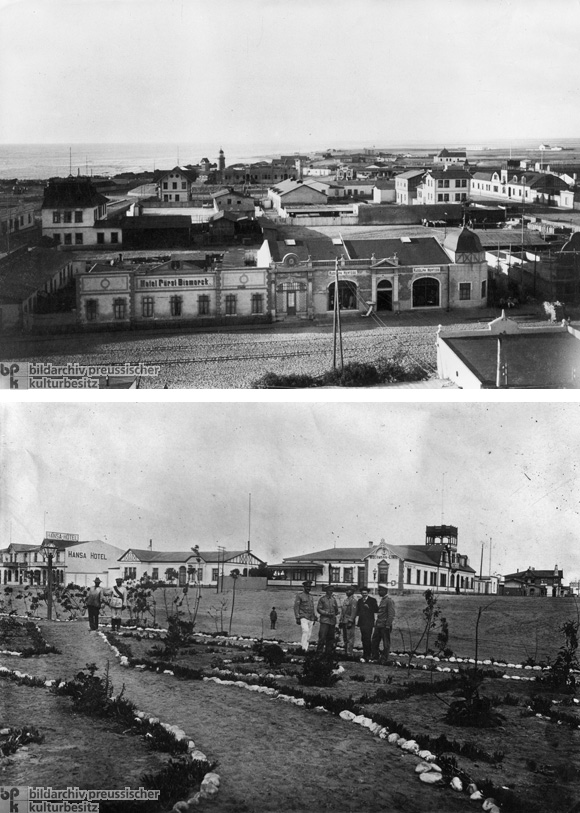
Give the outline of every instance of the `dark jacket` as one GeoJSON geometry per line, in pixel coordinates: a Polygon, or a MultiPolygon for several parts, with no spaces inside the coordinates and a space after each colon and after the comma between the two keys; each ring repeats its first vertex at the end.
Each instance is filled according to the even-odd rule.
{"type": "Polygon", "coordinates": [[[378,611],[378,606],[374,597],[368,596],[366,604],[362,597],[358,602],[357,606],[358,626],[372,628],[374,625],[374,621],[375,615],[378,611]]]}

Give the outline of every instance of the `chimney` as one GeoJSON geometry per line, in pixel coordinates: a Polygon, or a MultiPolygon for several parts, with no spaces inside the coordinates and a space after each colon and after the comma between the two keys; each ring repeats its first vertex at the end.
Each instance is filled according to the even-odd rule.
{"type": "Polygon", "coordinates": [[[149,550],[152,550],[152,539],[150,539],[149,542],[149,550]]]}
{"type": "Polygon", "coordinates": [[[374,547],[374,543],[373,541],[369,541],[369,547],[374,547]]]}

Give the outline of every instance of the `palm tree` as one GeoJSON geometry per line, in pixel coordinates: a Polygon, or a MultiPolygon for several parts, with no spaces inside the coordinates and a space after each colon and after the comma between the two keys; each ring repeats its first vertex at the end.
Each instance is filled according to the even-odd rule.
{"type": "Polygon", "coordinates": [[[240,570],[236,568],[231,571],[230,575],[233,580],[233,592],[231,612],[230,616],[229,629],[229,634],[231,634],[232,623],[234,611],[235,601],[235,595],[237,578],[240,576],[240,570]]]}

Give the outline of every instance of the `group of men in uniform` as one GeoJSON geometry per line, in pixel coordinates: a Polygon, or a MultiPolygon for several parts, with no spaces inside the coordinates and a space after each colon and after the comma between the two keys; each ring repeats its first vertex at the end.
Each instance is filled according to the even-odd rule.
{"type": "Polygon", "coordinates": [[[378,584],[379,603],[364,587],[360,589],[361,597],[356,599],[354,586],[347,587],[345,599],[340,607],[334,595],[334,587],[330,584],[324,588],[324,594],[319,598],[315,610],[314,599],[311,594],[312,582],[308,580],[303,583],[303,591],[295,597],[294,610],[296,622],[302,629],[301,646],[304,651],[308,651],[314,623],[319,621],[319,632],[316,651],[331,654],[336,648],[336,628],[342,629],[345,653],[349,658],[353,656],[356,626],[360,630],[364,660],[378,661],[381,657],[381,643],[383,662],[388,659],[390,651],[390,640],[392,627],[395,616],[395,606],[393,601],[388,595],[388,587],[385,583],[378,584]]]}

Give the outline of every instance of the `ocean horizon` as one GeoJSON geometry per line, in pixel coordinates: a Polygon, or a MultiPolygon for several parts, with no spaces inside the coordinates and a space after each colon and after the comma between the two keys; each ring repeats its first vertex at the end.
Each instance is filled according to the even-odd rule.
{"type": "MultiPolygon", "coordinates": [[[[234,144],[182,143],[97,143],[75,144],[0,144],[0,179],[34,180],[72,175],[107,176],[125,172],[141,172],[159,169],[168,170],[177,165],[198,164],[204,157],[217,164],[220,147],[224,149],[226,165],[270,159],[283,154],[319,152],[324,149],[372,149],[401,152],[407,149],[437,151],[444,146],[450,149],[464,149],[476,151],[511,148],[514,152],[523,151],[539,154],[539,143],[562,146],[567,150],[580,151],[580,139],[541,139],[508,140],[499,138],[489,142],[440,144],[424,141],[392,142],[344,142],[339,146],[325,148],[277,143],[234,144]]],[[[560,153],[554,152],[554,159],[560,153]]]]}

